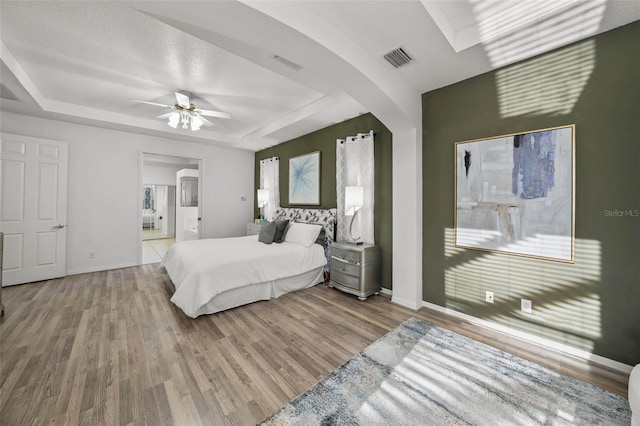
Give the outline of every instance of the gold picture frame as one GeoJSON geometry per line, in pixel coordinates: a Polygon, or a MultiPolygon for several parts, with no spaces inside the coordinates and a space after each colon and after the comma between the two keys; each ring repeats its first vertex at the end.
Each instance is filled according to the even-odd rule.
{"type": "Polygon", "coordinates": [[[454,247],[481,250],[565,262],[574,263],[575,239],[575,124],[459,142],[454,145],[455,170],[454,247]]]}

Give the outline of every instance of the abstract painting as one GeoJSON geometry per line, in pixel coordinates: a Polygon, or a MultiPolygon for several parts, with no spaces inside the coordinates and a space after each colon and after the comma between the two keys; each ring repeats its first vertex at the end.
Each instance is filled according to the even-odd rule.
{"type": "Polygon", "coordinates": [[[320,205],[320,151],[310,153],[289,159],[289,203],[300,205],[320,205]]]}
{"type": "Polygon", "coordinates": [[[455,187],[455,246],[568,262],[574,262],[574,204],[575,172],[574,163],[575,125],[565,126],[455,143],[455,187]]]}

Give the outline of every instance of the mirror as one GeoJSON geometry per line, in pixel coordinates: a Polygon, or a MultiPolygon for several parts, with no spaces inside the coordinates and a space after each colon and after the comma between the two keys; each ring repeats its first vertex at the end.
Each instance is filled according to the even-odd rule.
{"type": "Polygon", "coordinates": [[[198,177],[182,177],[180,181],[181,188],[180,191],[181,194],[180,199],[180,205],[183,207],[198,207],[198,177]]]}
{"type": "Polygon", "coordinates": [[[142,192],[142,218],[143,240],[156,239],[172,237],[175,233],[176,188],[175,186],[148,184],[144,184],[142,192]]]}

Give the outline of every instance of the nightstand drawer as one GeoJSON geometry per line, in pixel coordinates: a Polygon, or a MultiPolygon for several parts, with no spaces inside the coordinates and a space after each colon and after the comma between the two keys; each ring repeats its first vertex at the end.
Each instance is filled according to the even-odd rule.
{"type": "Polygon", "coordinates": [[[331,279],[329,285],[342,291],[356,295],[363,301],[370,295],[379,292],[381,287],[380,280],[381,250],[373,244],[352,244],[344,242],[334,242],[331,246],[331,279]]]}
{"type": "Polygon", "coordinates": [[[360,277],[347,274],[343,272],[332,268],[331,273],[331,281],[333,281],[344,286],[357,290],[360,288],[360,277]]]}
{"type": "Polygon", "coordinates": [[[352,276],[359,277],[360,275],[360,266],[356,264],[346,262],[336,259],[332,255],[331,264],[331,272],[336,271],[352,275],[352,276]]]}
{"type": "Polygon", "coordinates": [[[343,260],[353,263],[360,263],[361,257],[360,252],[353,250],[348,250],[332,245],[331,250],[331,256],[343,260]]]}

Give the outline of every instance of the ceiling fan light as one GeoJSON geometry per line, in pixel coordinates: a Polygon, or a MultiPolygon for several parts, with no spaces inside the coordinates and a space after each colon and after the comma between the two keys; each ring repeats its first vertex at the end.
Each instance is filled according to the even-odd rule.
{"type": "Polygon", "coordinates": [[[180,115],[177,113],[172,113],[169,118],[168,125],[175,129],[176,129],[178,124],[180,120],[180,115]]]}
{"type": "Polygon", "coordinates": [[[192,131],[196,131],[200,129],[203,124],[204,124],[202,120],[199,116],[195,115],[191,117],[191,129],[192,131]]]}
{"type": "Polygon", "coordinates": [[[152,102],[136,100],[130,100],[135,102],[168,108],[173,111],[160,115],[156,118],[163,119],[168,118],[168,125],[176,130],[179,124],[183,130],[191,129],[193,131],[200,130],[202,126],[214,126],[214,123],[206,119],[204,116],[231,119],[231,114],[219,111],[203,110],[197,109],[196,105],[190,102],[191,93],[182,91],[180,92],[175,92],[176,102],[173,106],[152,102]]]}

